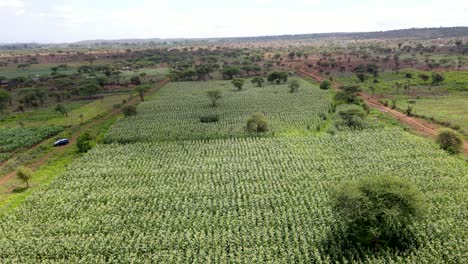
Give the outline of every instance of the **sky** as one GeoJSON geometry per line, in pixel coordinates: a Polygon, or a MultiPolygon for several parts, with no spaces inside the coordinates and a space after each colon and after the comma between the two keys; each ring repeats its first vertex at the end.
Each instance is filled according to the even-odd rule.
{"type": "Polygon", "coordinates": [[[462,0],[297,0],[134,0],[130,1],[116,0],[0,0],[0,43],[30,42],[51,43],[73,42],[83,40],[149,38],[194,38],[250,36],[336,32],[353,32],[376,31],[420,27],[468,26],[468,0],[462,0]]]}

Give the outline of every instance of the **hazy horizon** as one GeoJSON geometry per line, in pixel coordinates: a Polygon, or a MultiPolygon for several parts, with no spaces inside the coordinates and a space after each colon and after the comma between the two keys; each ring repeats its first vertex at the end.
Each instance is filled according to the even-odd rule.
{"type": "Polygon", "coordinates": [[[180,38],[220,38],[344,32],[368,32],[415,28],[442,27],[462,27],[468,25],[468,3],[453,0],[411,1],[396,0],[391,2],[362,0],[352,2],[336,0],[291,0],[286,2],[274,0],[240,0],[233,2],[202,0],[195,3],[182,0],[136,0],[131,2],[119,0],[115,1],[66,0],[45,0],[40,2],[29,0],[0,0],[1,24],[9,26],[0,28],[1,37],[0,43],[66,43],[89,40],[150,39],[149,38],[171,39],[180,38]]]}

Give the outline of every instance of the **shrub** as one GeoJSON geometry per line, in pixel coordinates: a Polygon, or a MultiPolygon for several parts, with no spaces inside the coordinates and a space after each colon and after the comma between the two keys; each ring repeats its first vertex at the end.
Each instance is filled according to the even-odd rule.
{"type": "Polygon", "coordinates": [[[357,181],[346,182],[340,185],[333,196],[333,208],[335,212],[344,223],[346,229],[345,233],[348,242],[354,245],[375,249],[392,247],[401,249],[406,247],[410,233],[408,227],[423,216],[425,212],[425,205],[421,194],[412,183],[406,181],[401,178],[390,176],[377,176],[375,177],[365,177],[357,181]]]}
{"type": "Polygon", "coordinates": [[[439,131],[437,138],[437,142],[440,146],[443,149],[452,154],[457,154],[461,152],[462,151],[463,143],[463,139],[462,135],[452,129],[444,128],[439,131]]]}
{"type": "Polygon", "coordinates": [[[320,85],[320,89],[325,90],[329,89],[331,86],[331,82],[327,80],[323,81],[320,85]]]}
{"type": "Polygon", "coordinates": [[[201,116],[200,118],[200,122],[205,123],[209,123],[218,122],[219,120],[219,116],[215,115],[209,115],[205,116],[201,116]]]}
{"type": "Polygon", "coordinates": [[[254,132],[259,133],[266,132],[268,129],[268,123],[266,118],[263,113],[257,112],[255,113],[253,113],[251,117],[248,119],[247,124],[247,130],[250,132],[254,132]]]}
{"type": "Polygon", "coordinates": [[[342,105],[337,111],[337,117],[338,115],[339,119],[337,122],[338,126],[343,125],[350,128],[360,129],[364,128],[365,124],[364,119],[366,117],[366,113],[361,107],[354,105],[342,105]]]}
{"type": "Polygon", "coordinates": [[[137,110],[135,106],[134,105],[131,105],[123,107],[122,111],[125,117],[133,116],[137,114],[137,110]]]}
{"type": "Polygon", "coordinates": [[[222,94],[221,90],[217,89],[213,90],[211,90],[207,91],[207,95],[211,101],[212,108],[213,106],[214,108],[217,104],[217,101],[222,98],[222,94]]]}
{"type": "Polygon", "coordinates": [[[288,87],[290,88],[290,92],[293,93],[297,92],[298,91],[300,87],[300,83],[296,80],[295,80],[291,81],[291,82],[288,87]]]}
{"type": "Polygon", "coordinates": [[[237,91],[241,91],[243,87],[245,81],[244,79],[236,78],[232,80],[232,84],[239,90],[237,91]]]}
{"type": "Polygon", "coordinates": [[[92,142],[92,138],[91,136],[88,132],[84,132],[78,137],[76,145],[77,145],[78,149],[79,152],[82,153],[88,152],[92,147],[91,140],[92,142]]]}

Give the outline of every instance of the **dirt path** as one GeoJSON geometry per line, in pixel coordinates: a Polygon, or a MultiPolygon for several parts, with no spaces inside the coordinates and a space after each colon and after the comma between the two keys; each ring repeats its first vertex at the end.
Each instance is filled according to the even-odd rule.
{"type": "MultiPolygon", "coordinates": [[[[76,131],[72,135],[69,140],[69,144],[65,146],[55,148],[37,160],[27,165],[30,169],[35,170],[39,167],[46,163],[48,159],[54,155],[59,153],[64,152],[64,150],[74,146],[76,142],[79,135],[84,131],[94,126],[101,124],[110,118],[116,116],[122,112],[122,107],[120,108],[112,110],[104,116],[99,118],[96,118],[87,123],[82,126],[76,131]]],[[[155,87],[148,91],[147,94],[151,94],[158,91],[171,80],[165,79],[155,85],[155,87]]],[[[7,182],[17,174],[13,171],[8,173],[0,179],[0,187],[7,182]]],[[[135,96],[126,103],[126,105],[135,105],[140,102],[140,98],[137,96],[135,96]]],[[[44,141],[33,146],[24,151],[31,151],[39,147],[45,140],[44,141]]],[[[8,162],[6,161],[1,164],[2,166],[8,162]]]]}
{"type": "MultiPolygon", "coordinates": [[[[442,127],[442,126],[429,122],[425,120],[413,117],[408,116],[398,111],[385,106],[376,99],[365,93],[361,92],[358,95],[362,97],[369,107],[379,110],[381,112],[391,115],[399,121],[411,127],[419,134],[423,136],[428,137],[435,139],[438,134],[438,129],[442,127]]],[[[298,72],[312,78],[319,83],[326,79],[314,72],[310,72],[302,69],[298,72]]],[[[464,140],[463,152],[468,157],[468,141],[464,140]]],[[[335,82],[332,82],[333,89],[338,90],[339,84],[335,82]]]]}

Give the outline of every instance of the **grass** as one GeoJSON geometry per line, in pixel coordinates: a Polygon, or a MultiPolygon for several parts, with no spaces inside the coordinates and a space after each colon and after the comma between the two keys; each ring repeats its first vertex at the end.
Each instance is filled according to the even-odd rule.
{"type": "MultiPolygon", "coordinates": [[[[16,65],[12,66],[0,67],[0,75],[5,77],[10,78],[22,76],[27,76],[36,77],[44,75],[48,75],[52,72],[51,68],[61,64],[66,64],[64,63],[43,63],[41,64],[33,64],[28,68],[24,70],[18,69],[16,65]]],[[[77,66],[69,66],[68,70],[60,70],[59,73],[66,74],[72,74],[77,72],[77,66]]]]}
{"type": "Polygon", "coordinates": [[[406,109],[408,105],[411,105],[415,114],[423,115],[427,118],[433,118],[438,121],[447,121],[454,125],[460,126],[464,134],[468,134],[468,93],[464,96],[443,96],[431,98],[426,98],[414,99],[415,103],[409,104],[407,99],[401,99],[397,101],[397,106],[402,109],[406,109]]]}
{"type": "Polygon", "coordinates": [[[48,125],[67,126],[79,125],[81,121],[80,115],[83,115],[83,123],[84,123],[100,115],[104,114],[112,109],[114,105],[121,104],[123,100],[128,100],[131,95],[125,94],[118,95],[105,96],[103,99],[99,99],[83,104],[83,102],[75,102],[64,104],[67,109],[71,110],[66,117],[59,114],[54,110],[54,106],[43,109],[35,110],[24,113],[14,114],[3,119],[0,123],[0,127],[19,127],[19,120],[26,126],[34,126],[32,127],[48,125]]]}
{"type": "MultiPolygon", "coordinates": [[[[390,105],[392,99],[397,100],[397,106],[401,109],[405,110],[409,104],[408,101],[414,101],[413,108],[413,113],[423,116],[429,120],[434,119],[439,122],[447,122],[453,125],[459,126],[464,134],[468,134],[468,72],[458,71],[448,71],[440,72],[445,78],[444,82],[439,86],[430,85],[430,80],[425,83],[417,76],[422,73],[431,76],[431,72],[411,69],[404,69],[398,74],[387,71],[380,74],[378,83],[374,85],[376,89],[375,93],[377,97],[386,98],[390,105]],[[395,82],[410,85],[410,89],[406,90],[402,87],[397,95],[395,87],[395,82]],[[413,78],[409,79],[405,77],[406,72],[412,74],[413,78]]],[[[372,84],[372,78],[362,83],[357,78],[354,74],[351,73],[339,74],[333,78],[344,85],[357,84],[367,93],[372,93],[369,88],[372,84]]]]}

